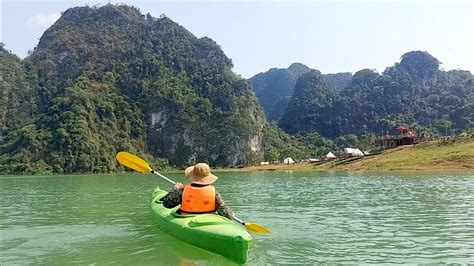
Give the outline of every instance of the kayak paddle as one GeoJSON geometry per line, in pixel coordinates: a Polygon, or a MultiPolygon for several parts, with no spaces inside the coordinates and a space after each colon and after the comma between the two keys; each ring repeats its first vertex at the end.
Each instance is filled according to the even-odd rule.
{"type": "MultiPolygon", "coordinates": [[[[159,176],[172,184],[176,184],[175,182],[161,174],[155,171],[149,166],[147,162],[137,156],[127,152],[119,152],[116,156],[117,161],[122,165],[142,173],[152,173],[159,176]]],[[[246,227],[249,230],[253,232],[264,233],[270,233],[270,231],[265,227],[261,225],[254,223],[246,223],[234,216],[234,220],[235,220],[246,227]]]]}

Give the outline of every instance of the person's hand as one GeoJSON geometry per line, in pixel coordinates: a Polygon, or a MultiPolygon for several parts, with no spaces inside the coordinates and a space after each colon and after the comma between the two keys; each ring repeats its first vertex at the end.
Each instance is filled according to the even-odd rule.
{"type": "Polygon", "coordinates": [[[184,188],[184,185],[181,183],[177,182],[174,187],[174,189],[180,189],[184,188]]]}

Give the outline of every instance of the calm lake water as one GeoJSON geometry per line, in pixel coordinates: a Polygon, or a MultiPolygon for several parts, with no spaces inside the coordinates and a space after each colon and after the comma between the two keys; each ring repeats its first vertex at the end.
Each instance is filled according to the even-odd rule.
{"type": "MultiPolygon", "coordinates": [[[[219,173],[216,185],[226,201],[242,219],[266,225],[272,232],[271,236],[254,234],[248,264],[253,265],[265,264],[364,263],[474,263],[474,175],[468,174],[389,173],[381,174],[314,172],[219,173]]],[[[168,183],[153,175],[139,174],[101,175],[30,177],[0,177],[0,265],[23,264],[99,264],[114,263],[121,264],[212,265],[233,264],[224,258],[181,242],[162,232],[153,222],[149,207],[151,193],[155,186],[169,187],[168,183]]],[[[185,181],[183,175],[169,174],[176,181],[185,181]]]]}

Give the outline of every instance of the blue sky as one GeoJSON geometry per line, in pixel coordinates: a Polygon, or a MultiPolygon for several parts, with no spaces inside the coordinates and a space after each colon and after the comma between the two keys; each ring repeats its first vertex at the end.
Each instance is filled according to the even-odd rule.
{"type": "Polygon", "coordinates": [[[474,73],[474,1],[465,0],[437,1],[409,0],[367,1],[249,1],[138,1],[125,0],[117,1],[86,0],[78,1],[48,1],[0,0],[2,17],[1,26],[1,41],[14,53],[24,58],[29,50],[34,48],[43,32],[59,17],[61,12],[70,7],[88,5],[103,5],[107,3],[124,3],[136,6],[145,14],[149,13],[156,17],[163,13],[192,32],[198,37],[207,36],[215,40],[233,61],[235,72],[247,78],[273,67],[287,67],[294,62],[301,62],[324,73],[353,72],[366,68],[382,71],[387,67],[398,61],[403,53],[414,50],[427,51],[440,60],[444,69],[466,69],[474,73]]]}

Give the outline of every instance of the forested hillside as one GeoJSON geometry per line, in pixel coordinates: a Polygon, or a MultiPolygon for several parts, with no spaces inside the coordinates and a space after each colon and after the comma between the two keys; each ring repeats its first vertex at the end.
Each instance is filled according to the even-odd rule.
{"type": "MultiPolygon", "coordinates": [[[[301,75],[297,80],[294,87],[287,90],[292,92],[292,96],[288,98],[289,104],[278,122],[281,128],[292,134],[305,134],[316,132],[328,138],[334,139],[350,135],[360,136],[370,134],[382,134],[398,125],[403,124],[416,128],[418,132],[432,136],[461,131],[472,130],[474,125],[474,78],[469,71],[456,70],[444,71],[439,69],[440,62],[435,58],[426,52],[414,51],[403,55],[400,62],[388,68],[381,74],[368,69],[362,70],[354,74],[346,85],[341,85],[337,88],[329,85],[335,82],[317,72],[313,72],[309,75],[301,75]]],[[[266,102],[278,102],[280,98],[276,96],[271,98],[273,88],[270,86],[266,88],[266,102]]],[[[339,76],[340,84],[345,84],[350,75],[339,76]]],[[[265,83],[272,84],[271,76],[265,83]]]]}
{"type": "Polygon", "coordinates": [[[297,79],[302,75],[310,71],[310,68],[300,63],[295,63],[286,69],[273,68],[266,72],[258,74],[251,78],[250,81],[257,97],[265,112],[268,119],[275,121],[279,120],[285,111],[292,94],[294,85],[295,85],[297,79]]]}
{"type": "Polygon", "coordinates": [[[280,121],[280,126],[291,133],[310,133],[316,128],[320,129],[319,132],[323,135],[327,135],[326,131],[328,124],[332,119],[330,109],[338,99],[337,93],[328,86],[322,74],[319,71],[313,70],[301,76],[297,81],[294,89],[293,96],[290,101],[287,109],[280,121]]]}
{"type": "Polygon", "coordinates": [[[263,136],[278,129],[268,124],[248,82],[233,73],[231,61],[214,41],[208,38],[198,38],[181,26],[164,16],[157,19],[149,15],[142,15],[137,8],[121,5],[107,5],[99,8],[77,7],[66,10],[58,21],[45,32],[31,55],[22,61],[2,47],[1,52],[2,68],[1,141],[0,173],[33,173],[108,172],[118,169],[114,157],[117,151],[125,150],[137,153],[149,159],[162,158],[161,165],[171,164],[180,167],[204,160],[214,166],[247,165],[263,158],[266,149],[277,152],[292,146],[277,138],[266,142],[263,136]]]}
{"type": "Polygon", "coordinates": [[[352,78],[352,73],[348,72],[340,72],[342,73],[329,74],[325,74],[323,75],[326,82],[329,87],[337,91],[341,91],[348,86],[352,78]]]}
{"type": "MultiPolygon", "coordinates": [[[[301,63],[293,63],[287,68],[273,68],[263,73],[258,74],[249,79],[257,97],[265,112],[268,119],[272,121],[279,121],[285,112],[292,96],[297,79],[303,75],[311,71],[312,69],[301,63]]],[[[352,78],[352,74],[348,72],[343,73],[329,74],[324,74],[323,77],[329,87],[334,90],[340,91],[346,87],[352,78]]]]}

